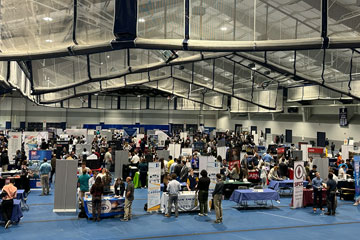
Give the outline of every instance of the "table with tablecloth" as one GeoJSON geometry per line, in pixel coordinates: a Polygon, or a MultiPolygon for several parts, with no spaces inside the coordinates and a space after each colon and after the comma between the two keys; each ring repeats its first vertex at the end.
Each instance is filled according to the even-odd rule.
{"type": "Polygon", "coordinates": [[[228,181],[224,181],[224,197],[225,199],[229,199],[232,194],[234,190],[239,189],[239,187],[243,187],[248,188],[253,184],[249,182],[245,182],[229,180],[228,181]]]}
{"type": "Polygon", "coordinates": [[[280,200],[280,196],[278,192],[274,190],[268,189],[244,189],[242,190],[235,190],[231,196],[229,200],[230,200],[242,205],[245,204],[246,206],[248,201],[266,201],[270,200],[271,201],[273,200],[278,201],[280,200]]]}
{"type": "MultiPolygon", "coordinates": [[[[13,199],[13,204],[14,202],[13,209],[11,220],[13,222],[19,222],[20,220],[23,216],[21,209],[21,200],[17,199],[13,199]]],[[[2,210],[0,207],[0,221],[3,221],[2,210]]],[[[0,200],[0,204],[2,201],[3,200],[0,200]]]]}
{"type": "MultiPolygon", "coordinates": [[[[199,201],[196,207],[195,204],[195,200],[196,196],[195,191],[181,191],[183,192],[179,192],[178,199],[178,204],[179,212],[199,211],[197,210],[201,209],[199,207],[199,201]]],[[[167,213],[168,205],[168,200],[169,196],[168,193],[163,193],[161,197],[161,207],[160,209],[162,213],[167,213]]],[[[172,208],[172,212],[175,212],[175,207],[173,204],[172,208]]],[[[208,207],[210,211],[210,206],[208,206],[208,207]]]]}
{"type": "MultiPolygon", "coordinates": [[[[285,180],[279,181],[273,180],[269,182],[268,188],[274,189],[273,190],[277,191],[282,188],[293,188],[293,186],[294,180],[285,180]]],[[[306,187],[308,185],[308,181],[303,181],[303,186],[306,187]]]]}
{"type": "MultiPolygon", "coordinates": [[[[313,191],[312,187],[311,189],[308,189],[304,188],[303,191],[303,207],[310,206],[314,205],[313,204],[314,198],[313,191]]],[[[326,190],[324,187],[322,190],[322,203],[324,208],[326,205],[326,201],[327,197],[326,194],[326,190]]],[[[292,206],[293,202],[293,200],[292,199],[290,206],[292,206]]]]}
{"type": "MultiPolygon", "coordinates": [[[[103,196],[102,200],[101,213],[100,218],[101,216],[101,218],[114,216],[119,215],[124,213],[124,208],[125,198],[121,197],[118,198],[113,196],[103,196]]],[[[86,196],[88,197],[84,197],[84,207],[86,215],[90,218],[92,218],[92,200],[91,196],[86,196]]]]}
{"type": "MultiPolygon", "coordinates": [[[[187,184],[186,182],[182,182],[180,183],[182,188],[184,188],[188,185],[187,184]]],[[[160,186],[161,186],[161,191],[164,191],[164,185],[162,182],[160,186]]]]}

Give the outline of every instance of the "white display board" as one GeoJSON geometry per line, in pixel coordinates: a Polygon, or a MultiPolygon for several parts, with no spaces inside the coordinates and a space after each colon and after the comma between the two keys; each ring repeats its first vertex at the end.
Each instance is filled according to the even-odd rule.
{"type": "Polygon", "coordinates": [[[180,151],[182,151],[181,155],[184,156],[192,156],[192,148],[184,148],[180,151]]]}
{"type": "Polygon", "coordinates": [[[183,139],[185,139],[186,141],[188,133],[186,132],[181,132],[180,134],[180,138],[183,139]]]}
{"type": "Polygon", "coordinates": [[[32,148],[36,145],[41,145],[41,140],[44,139],[46,140],[44,141],[48,141],[48,132],[23,132],[22,138],[23,138],[25,154],[26,154],[27,158],[29,158],[28,153],[29,155],[29,150],[34,149],[32,148]]]}
{"type": "Polygon", "coordinates": [[[301,144],[301,148],[304,162],[305,161],[308,161],[308,148],[311,148],[312,146],[313,145],[305,144],[301,144]]]}
{"type": "Polygon", "coordinates": [[[217,147],[217,155],[222,157],[222,159],[226,159],[226,155],[227,147],[223,146],[224,147],[217,147]]]}
{"type": "Polygon", "coordinates": [[[14,159],[16,155],[16,151],[19,150],[21,150],[22,144],[22,133],[20,132],[11,132],[9,133],[8,144],[8,153],[10,164],[13,164],[14,162],[13,158],[14,159]]]}
{"type": "Polygon", "coordinates": [[[165,142],[169,136],[164,132],[161,130],[155,130],[155,135],[159,136],[158,137],[158,145],[159,147],[163,147],[165,146],[165,142]]]}
{"type": "Polygon", "coordinates": [[[143,134],[137,134],[136,139],[136,147],[140,147],[140,140],[144,138],[145,135],[143,134]]]}
{"type": "Polygon", "coordinates": [[[179,158],[179,157],[181,153],[181,145],[179,144],[169,144],[169,146],[168,150],[170,151],[170,155],[174,158],[179,158]]]}
{"type": "Polygon", "coordinates": [[[304,162],[302,161],[295,161],[294,164],[294,174],[293,193],[293,208],[299,208],[303,207],[303,183],[305,171],[304,166],[304,162]]]}
{"type": "Polygon", "coordinates": [[[161,189],[160,185],[161,181],[161,166],[159,162],[150,162],[149,164],[148,177],[148,195],[147,206],[148,206],[147,210],[148,212],[159,211],[160,209],[160,193],[161,189]]]}
{"type": "Polygon", "coordinates": [[[349,159],[349,152],[354,152],[354,146],[352,145],[342,145],[341,148],[342,158],[345,162],[347,160],[345,159],[349,159]]]}

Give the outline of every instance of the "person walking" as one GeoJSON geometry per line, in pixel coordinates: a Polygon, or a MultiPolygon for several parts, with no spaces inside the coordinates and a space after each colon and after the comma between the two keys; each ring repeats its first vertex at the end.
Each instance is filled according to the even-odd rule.
{"type": "Polygon", "coordinates": [[[317,206],[322,210],[320,211],[324,211],[324,209],[322,205],[322,189],[323,179],[320,178],[320,173],[318,172],[316,172],[316,176],[313,180],[312,178],[312,183],[314,196],[313,209],[314,213],[316,213],[317,207],[317,206]]]}
{"type": "Polygon", "coordinates": [[[93,221],[100,221],[101,209],[101,199],[104,192],[104,187],[102,181],[100,177],[97,177],[94,184],[92,186],[90,190],[90,192],[92,196],[92,213],[93,221]],[[97,216],[96,218],[96,214],[97,212],[97,216]]]}
{"type": "Polygon", "coordinates": [[[177,178],[177,176],[174,172],[171,176],[172,180],[170,182],[167,187],[168,195],[169,193],[168,204],[168,211],[166,215],[164,216],[169,217],[171,216],[172,204],[173,202],[175,206],[175,217],[178,217],[178,196],[179,192],[181,189],[181,184],[176,180],[177,178]]]}
{"type": "Polygon", "coordinates": [[[127,177],[126,180],[127,183],[125,201],[125,210],[124,219],[123,217],[122,221],[127,221],[131,220],[132,216],[132,203],[134,199],[134,185],[131,177],[127,177]]]}
{"type": "Polygon", "coordinates": [[[327,187],[327,200],[328,212],[324,214],[327,215],[335,215],[336,209],[336,183],[334,179],[333,181],[333,174],[331,173],[330,172],[328,176],[327,187]]]}
{"type": "Polygon", "coordinates": [[[208,175],[206,170],[202,170],[200,173],[201,177],[199,180],[197,188],[198,194],[198,198],[200,205],[200,213],[197,215],[202,216],[207,216],[208,210],[208,193],[210,182],[210,178],[206,175],[208,175]]]}
{"type": "Polygon", "coordinates": [[[10,179],[10,182],[6,185],[3,187],[1,197],[2,195],[2,204],[1,204],[3,220],[5,221],[5,228],[7,228],[10,226],[11,222],[12,215],[13,209],[13,199],[16,199],[17,193],[17,189],[14,185],[15,181],[14,179],[10,179]]]}
{"type": "Polygon", "coordinates": [[[106,168],[110,173],[112,162],[113,164],[112,155],[112,148],[109,147],[108,150],[109,151],[105,153],[104,158],[106,168]]]}
{"type": "Polygon", "coordinates": [[[212,194],[213,198],[215,211],[216,215],[216,220],[213,222],[217,223],[221,223],[223,219],[222,216],[222,202],[224,186],[224,182],[222,181],[222,177],[220,173],[216,174],[217,182],[214,190],[212,194]]]}
{"type": "Polygon", "coordinates": [[[46,158],[44,158],[39,170],[40,175],[41,179],[42,189],[42,196],[44,195],[48,195],[49,193],[49,175],[52,169],[50,164],[48,163],[46,158]]]}

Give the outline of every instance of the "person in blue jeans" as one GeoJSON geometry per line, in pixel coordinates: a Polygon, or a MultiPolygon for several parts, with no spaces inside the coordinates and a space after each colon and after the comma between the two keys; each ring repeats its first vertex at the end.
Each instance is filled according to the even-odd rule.
{"type": "Polygon", "coordinates": [[[314,196],[313,209],[313,210],[315,214],[318,206],[321,210],[322,211],[324,211],[324,209],[322,205],[322,189],[323,181],[320,177],[320,173],[318,172],[316,172],[316,177],[312,179],[312,183],[314,196]]]}

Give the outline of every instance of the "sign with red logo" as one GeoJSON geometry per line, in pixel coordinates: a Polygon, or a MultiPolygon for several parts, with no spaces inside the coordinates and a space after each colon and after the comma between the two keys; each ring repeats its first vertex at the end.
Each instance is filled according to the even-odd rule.
{"type": "Polygon", "coordinates": [[[293,208],[298,208],[302,207],[303,203],[303,179],[305,171],[304,170],[304,162],[302,161],[295,161],[294,164],[294,174],[293,193],[293,208]]]}

